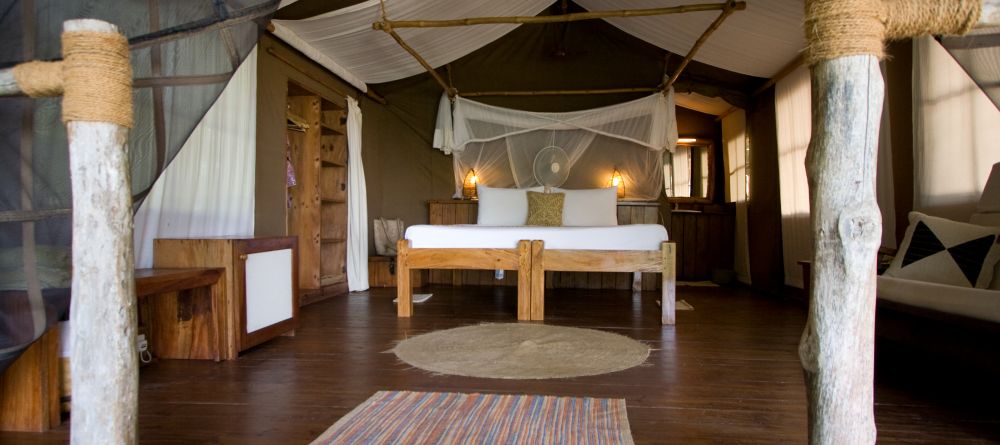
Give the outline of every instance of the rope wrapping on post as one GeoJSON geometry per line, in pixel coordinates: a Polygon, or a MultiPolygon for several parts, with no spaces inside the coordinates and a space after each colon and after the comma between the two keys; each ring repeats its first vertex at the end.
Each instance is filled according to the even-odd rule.
{"type": "Polygon", "coordinates": [[[83,31],[62,33],[64,94],[62,121],[66,122],[73,121],[92,121],[113,123],[128,128],[133,127],[132,90],[131,85],[132,73],[129,58],[128,40],[122,35],[117,34],[83,31]]]}
{"type": "Polygon", "coordinates": [[[805,62],[811,66],[818,62],[853,55],[874,55],[880,59],[884,57],[884,42],[888,39],[900,39],[925,34],[965,34],[979,21],[982,4],[980,0],[813,0],[806,3],[805,20],[805,31],[807,43],[805,62]]]}
{"type": "Polygon", "coordinates": [[[18,86],[23,93],[30,97],[55,97],[63,95],[63,85],[62,62],[54,62],[32,61],[19,64],[13,68],[13,73],[18,86]]]}

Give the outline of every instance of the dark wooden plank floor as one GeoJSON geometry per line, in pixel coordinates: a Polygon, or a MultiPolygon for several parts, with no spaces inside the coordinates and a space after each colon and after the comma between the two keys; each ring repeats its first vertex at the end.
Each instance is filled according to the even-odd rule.
{"type": "MultiPolygon", "coordinates": [[[[678,311],[676,327],[660,327],[655,292],[634,300],[627,291],[554,290],[549,292],[546,323],[604,329],[639,339],[656,348],[646,365],[603,376],[537,381],[509,381],[435,375],[402,364],[388,351],[398,340],[425,332],[481,322],[512,322],[516,299],[513,288],[469,287],[434,287],[431,301],[417,306],[412,320],[397,319],[392,301],[395,289],[375,289],[371,293],[337,297],[302,308],[302,324],[295,337],[282,337],[259,346],[229,363],[163,360],[141,369],[139,435],[142,443],[305,444],[377,390],[472,391],[626,398],[632,431],[637,443],[663,444],[722,443],[804,443],[806,439],[806,399],[796,349],[806,313],[799,302],[752,294],[746,290],[694,287],[679,287],[678,296],[694,305],[695,311],[678,311]]],[[[900,356],[879,361],[876,409],[880,443],[992,443],[1000,440],[1000,399],[973,380],[944,376],[925,359],[900,356]]],[[[47,434],[0,433],[0,443],[51,444],[68,442],[69,427],[65,425],[47,434]]]]}

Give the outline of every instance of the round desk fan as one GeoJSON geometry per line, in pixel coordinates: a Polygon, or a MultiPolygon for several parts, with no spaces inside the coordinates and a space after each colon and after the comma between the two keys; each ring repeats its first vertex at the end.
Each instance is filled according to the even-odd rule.
{"type": "Polygon", "coordinates": [[[552,187],[557,187],[563,184],[568,177],[569,171],[569,160],[567,155],[562,148],[555,146],[547,146],[540,150],[533,161],[533,171],[534,177],[539,184],[543,185],[545,189],[545,193],[549,193],[552,187]]]}

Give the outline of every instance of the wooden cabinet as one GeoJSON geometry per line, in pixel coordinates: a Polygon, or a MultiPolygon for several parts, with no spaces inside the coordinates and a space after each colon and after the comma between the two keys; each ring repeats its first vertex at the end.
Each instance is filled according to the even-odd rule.
{"type": "Polygon", "coordinates": [[[218,319],[222,334],[223,350],[220,355],[225,359],[235,358],[240,352],[277,336],[295,330],[298,318],[298,254],[296,237],[270,237],[261,238],[155,239],[154,244],[154,268],[210,267],[224,268],[225,293],[221,303],[223,313],[218,319]]]}
{"type": "Polygon", "coordinates": [[[673,210],[670,214],[668,232],[671,238],[677,242],[677,273],[680,280],[712,280],[714,270],[733,270],[734,260],[735,208],[733,204],[702,204],[691,210],[673,210]]]}
{"type": "MultiPolygon", "coordinates": [[[[632,289],[632,273],[592,272],[560,272],[548,271],[546,275],[546,288],[626,289],[632,289]]],[[[505,271],[504,278],[499,280],[495,278],[494,271],[470,270],[429,270],[428,280],[432,284],[470,285],[507,285],[516,286],[517,276],[513,271],[505,271]]],[[[475,224],[478,216],[478,202],[470,200],[433,200],[428,202],[430,219],[430,224],[444,225],[451,224],[475,224]]],[[[617,214],[619,224],[657,224],[661,222],[658,203],[654,201],[623,201],[618,203],[617,214]]],[[[643,274],[642,285],[644,290],[657,290],[660,285],[659,274],[643,274]]]]}
{"type": "MultiPolygon", "coordinates": [[[[304,289],[337,287],[346,292],[347,181],[347,142],[345,124],[346,112],[333,102],[294,83],[288,83],[288,122],[289,160],[294,168],[296,184],[289,188],[289,209],[287,215],[287,234],[300,237],[298,285],[304,289]]],[[[340,293],[335,288],[330,294],[340,293]]]]}

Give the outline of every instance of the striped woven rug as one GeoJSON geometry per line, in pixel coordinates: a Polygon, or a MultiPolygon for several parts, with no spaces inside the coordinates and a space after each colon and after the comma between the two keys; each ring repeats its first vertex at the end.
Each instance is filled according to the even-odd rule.
{"type": "Polygon", "coordinates": [[[613,399],[516,395],[380,391],[338,421],[312,443],[317,444],[596,444],[608,445],[633,443],[623,399],[613,399]]]}

